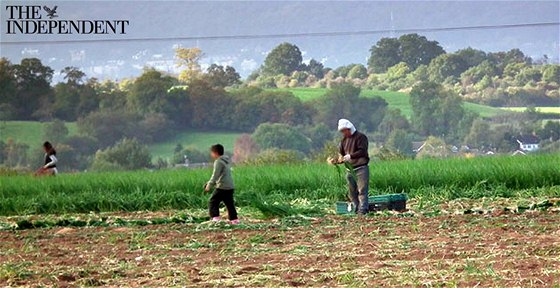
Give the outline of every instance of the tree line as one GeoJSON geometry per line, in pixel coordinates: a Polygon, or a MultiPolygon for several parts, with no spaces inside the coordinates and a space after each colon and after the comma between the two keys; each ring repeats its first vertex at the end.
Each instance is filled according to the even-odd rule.
{"type": "MultiPolygon", "coordinates": [[[[35,58],[27,58],[15,65],[3,57],[0,62],[0,120],[33,120],[50,121],[45,132],[72,161],[72,168],[80,170],[91,168],[99,170],[130,169],[148,166],[153,162],[145,145],[165,141],[181,130],[207,130],[236,131],[245,133],[236,143],[234,158],[240,162],[254,161],[263,163],[321,157],[332,150],[336,121],[340,118],[350,118],[360,130],[368,134],[379,150],[381,157],[412,156],[411,142],[428,139],[445,143],[465,144],[497,152],[513,150],[516,135],[536,133],[551,143],[558,140],[557,123],[549,122],[544,126],[540,125],[542,116],[534,110],[485,119],[463,108],[464,99],[492,104],[536,103],[543,104],[558,98],[558,89],[559,65],[536,63],[517,49],[506,52],[487,53],[470,48],[447,54],[437,42],[415,34],[395,38],[383,38],[372,47],[368,65],[352,64],[330,69],[313,59],[304,64],[299,47],[284,42],[270,52],[260,68],[243,82],[233,67],[213,64],[203,72],[199,63],[204,54],[197,48],[180,48],[176,50],[177,62],[184,69],[177,77],[148,67],[138,78],[119,81],[99,81],[86,75],[76,67],[66,67],[61,71],[64,81],[51,86],[54,70],[35,58]],[[382,97],[361,97],[361,89],[407,90],[413,112],[410,120],[397,109],[390,109],[382,97]],[[300,86],[329,88],[324,96],[306,103],[289,92],[267,88],[300,86]],[[69,137],[64,122],[75,122],[80,134],[69,137]],[[526,91],[542,91],[539,97],[526,91]]],[[[12,167],[27,161],[17,153],[30,148],[20,143],[2,140],[0,144],[0,161],[12,167]]],[[[182,163],[184,154],[196,161],[204,161],[206,153],[177,145],[171,163],[182,163]]],[[[155,162],[162,166],[168,165],[162,158],[155,162]]],[[[33,152],[30,158],[37,159],[41,154],[33,152]]]]}
{"type": "Polygon", "coordinates": [[[304,64],[300,48],[293,44],[283,42],[271,51],[260,68],[248,77],[248,83],[262,87],[317,87],[328,88],[339,83],[349,81],[362,88],[397,91],[403,89],[407,91],[418,82],[429,81],[441,83],[447,88],[459,94],[464,100],[494,106],[556,106],[560,100],[559,86],[560,80],[560,65],[550,63],[547,54],[535,61],[518,49],[496,52],[487,52],[468,47],[454,52],[446,52],[438,42],[417,34],[407,34],[396,38],[383,38],[371,47],[367,65],[359,64],[351,64],[335,68],[329,68],[312,58],[304,64]]]}
{"type": "MultiPolygon", "coordinates": [[[[54,71],[37,59],[25,59],[19,64],[12,65],[7,59],[2,59],[3,72],[10,71],[4,78],[14,88],[9,97],[2,97],[2,119],[7,120],[31,120],[52,121],[44,135],[57,144],[61,151],[67,151],[74,169],[85,169],[93,163],[92,167],[116,168],[107,164],[109,158],[115,158],[119,153],[110,153],[115,146],[133,148],[137,142],[143,145],[167,140],[178,131],[191,130],[225,130],[251,133],[263,123],[279,124],[274,128],[298,127],[306,131],[329,130],[344,113],[352,113],[356,123],[373,132],[382,119],[387,103],[379,97],[367,98],[359,97],[360,89],[348,84],[334,88],[323,98],[306,104],[290,92],[277,91],[248,86],[239,86],[239,76],[233,68],[213,65],[203,72],[182,74],[182,80],[153,69],[147,69],[138,78],[119,82],[107,81],[100,82],[95,79],[86,79],[84,73],[74,67],[67,67],[61,71],[65,81],[51,87],[49,83],[54,71]],[[80,135],[68,137],[68,130],[63,122],[76,122],[80,135]],[[20,65],[33,76],[20,78],[20,65]],[[26,106],[22,103],[20,97],[26,98],[26,106]],[[371,117],[370,113],[375,113],[378,117],[371,117]],[[235,89],[224,89],[235,85],[235,89]]],[[[332,138],[332,133],[323,133],[323,139],[310,132],[305,134],[305,140],[293,143],[287,148],[308,152],[323,145],[326,140],[332,138]]],[[[179,154],[201,155],[188,146],[189,151],[175,151],[179,154]]],[[[37,162],[40,154],[36,152],[31,158],[37,162]]],[[[132,166],[121,162],[119,166],[125,168],[132,166]]],[[[5,144],[11,147],[17,144],[12,142],[5,144]]],[[[132,162],[147,163],[143,159],[132,162]]],[[[20,150],[30,148],[22,146],[20,150]]]]}

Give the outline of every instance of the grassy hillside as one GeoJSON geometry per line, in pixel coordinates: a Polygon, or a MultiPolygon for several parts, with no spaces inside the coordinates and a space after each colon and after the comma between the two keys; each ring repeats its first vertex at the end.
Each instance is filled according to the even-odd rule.
{"type": "Polygon", "coordinates": [[[304,87],[300,87],[298,88],[285,88],[271,89],[273,90],[286,91],[291,92],[296,96],[301,99],[301,100],[306,101],[312,100],[320,97],[324,95],[328,89],[324,88],[314,88],[304,87]]]}
{"type": "MultiPolygon", "coordinates": [[[[361,95],[367,97],[379,96],[388,102],[390,108],[395,109],[400,109],[402,114],[410,118],[412,114],[411,107],[409,103],[409,95],[405,93],[392,91],[366,90],[362,90],[361,95]]],[[[328,89],[324,88],[283,88],[278,90],[291,92],[304,101],[307,101],[318,98],[325,94],[328,89]]],[[[472,103],[465,102],[465,108],[469,110],[477,113],[483,117],[491,117],[504,112],[504,111],[498,108],[472,103]]]]}
{"type": "MultiPolygon", "coordinates": [[[[43,130],[47,122],[27,121],[0,121],[0,140],[5,141],[9,139],[13,139],[18,142],[23,142],[31,147],[40,147],[43,141],[46,140],[56,142],[56,139],[47,139],[43,139],[43,130]]],[[[66,125],[69,131],[70,136],[77,134],[77,127],[75,122],[67,122],[66,125]]]]}
{"type": "Polygon", "coordinates": [[[400,109],[402,114],[411,119],[412,113],[412,108],[409,102],[409,95],[405,93],[390,91],[362,90],[361,94],[362,96],[371,97],[378,96],[382,98],[389,104],[389,108],[394,109],[400,109]]]}
{"type": "MultiPolygon", "coordinates": [[[[241,134],[232,132],[208,132],[186,131],[177,134],[174,138],[165,142],[153,144],[149,146],[150,151],[155,160],[156,157],[169,158],[173,156],[173,151],[177,143],[181,143],[184,147],[193,146],[201,150],[206,150],[210,145],[220,143],[224,145],[227,151],[232,151],[234,141],[241,134]]],[[[0,140],[5,141],[9,139],[13,139],[18,142],[22,142],[30,146],[30,148],[36,147],[40,147],[43,141],[43,129],[46,122],[26,121],[4,121],[0,123],[0,140]]],[[[69,122],[65,124],[69,130],[69,135],[77,135],[77,126],[75,122],[69,122]]],[[[56,139],[47,139],[51,141],[56,142],[56,139]]]]}
{"type": "Polygon", "coordinates": [[[165,142],[153,144],[149,146],[150,152],[154,158],[161,157],[165,159],[172,157],[175,146],[179,143],[184,147],[193,146],[203,151],[208,149],[212,145],[218,143],[224,145],[226,151],[233,152],[233,146],[235,139],[239,137],[240,133],[232,132],[208,132],[189,131],[185,132],[179,133],[173,138],[165,142]]]}

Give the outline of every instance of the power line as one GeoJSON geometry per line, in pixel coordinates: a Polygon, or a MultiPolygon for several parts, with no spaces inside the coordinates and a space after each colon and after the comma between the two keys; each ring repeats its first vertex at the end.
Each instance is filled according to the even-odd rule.
{"type": "Polygon", "coordinates": [[[39,44],[60,44],[83,43],[106,42],[143,42],[166,41],[204,40],[233,40],[256,39],[290,38],[313,37],[353,36],[358,35],[369,35],[391,33],[435,32],[474,30],[508,29],[517,28],[538,27],[555,26],[560,26],[560,22],[542,22],[538,23],[509,24],[497,25],[464,26],[450,27],[418,28],[396,29],[370,30],[356,31],[326,32],[287,33],[283,34],[260,34],[238,35],[195,36],[161,37],[137,38],[111,39],[92,39],[70,40],[48,40],[26,41],[8,41],[0,43],[2,45],[39,44]]]}

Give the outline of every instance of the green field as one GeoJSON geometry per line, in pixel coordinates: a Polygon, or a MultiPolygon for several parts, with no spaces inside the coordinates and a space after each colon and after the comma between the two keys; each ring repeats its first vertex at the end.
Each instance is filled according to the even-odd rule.
{"type": "Polygon", "coordinates": [[[328,90],[327,88],[314,88],[304,87],[301,87],[297,88],[284,88],[270,89],[273,90],[284,91],[293,93],[296,97],[300,98],[303,101],[309,101],[318,98],[322,97],[328,90]]]}
{"type": "MultiPolygon", "coordinates": [[[[556,107],[535,107],[536,111],[543,113],[552,114],[560,114],[560,106],[556,107]]],[[[526,107],[503,107],[499,109],[501,109],[509,111],[522,112],[523,112],[528,108],[526,107]]]]}
{"type": "MultiPolygon", "coordinates": [[[[43,130],[46,122],[27,121],[0,121],[0,139],[3,141],[7,141],[8,139],[12,139],[18,142],[24,143],[30,146],[30,148],[36,147],[40,147],[45,139],[43,139],[43,130]]],[[[70,136],[77,134],[77,126],[75,122],[70,122],[65,124],[68,129],[70,136]]],[[[53,141],[57,141],[54,139],[49,139],[47,140],[53,141]]]]}
{"type": "MultiPolygon", "coordinates": [[[[394,109],[400,109],[402,114],[409,118],[412,116],[412,109],[409,102],[409,95],[405,93],[392,91],[366,90],[362,90],[361,95],[367,97],[379,96],[385,100],[389,104],[389,108],[394,109]]],[[[325,94],[329,90],[325,88],[282,88],[278,90],[291,92],[304,101],[307,101],[318,98],[325,94]]],[[[477,113],[483,117],[491,117],[505,112],[501,109],[474,103],[465,102],[466,109],[477,113]]]]}
{"type": "Polygon", "coordinates": [[[211,145],[219,143],[223,145],[228,152],[233,152],[233,145],[236,139],[239,137],[240,133],[232,132],[210,132],[189,131],[178,133],[174,138],[161,143],[157,143],[149,145],[149,149],[153,157],[153,158],[160,157],[166,159],[170,159],[173,155],[175,146],[179,143],[184,147],[188,147],[191,146],[203,151],[206,151],[211,145]]]}
{"type": "MultiPolygon", "coordinates": [[[[86,173],[63,175],[52,178],[34,178],[27,176],[0,177],[0,215],[23,215],[27,214],[114,211],[132,211],[172,209],[204,209],[208,197],[202,193],[201,188],[210,175],[209,169],[150,172],[146,171],[111,173],[86,173]]],[[[372,163],[371,194],[378,194],[406,192],[413,198],[436,201],[466,198],[532,196],[560,196],[560,154],[523,157],[499,157],[468,159],[414,160],[372,163]]],[[[250,166],[233,168],[238,190],[237,199],[239,206],[256,208],[273,214],[308,213],[317,213],[330,206],[321,207],[314,204],[327,203],[345,199],[345,184],[336,168],[324,164],[310,164],[297,166],[250,166]],[[294,201],[307,204],[295,211],[285,205],[294,201]],[[263,207],[264,203],[275,204],[270,207],[263,207]]]]}

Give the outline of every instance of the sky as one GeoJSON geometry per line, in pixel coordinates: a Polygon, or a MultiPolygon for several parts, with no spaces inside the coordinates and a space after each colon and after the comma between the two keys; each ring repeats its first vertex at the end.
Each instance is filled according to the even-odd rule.
{"type": "MultiPolygon", "coordinates": [[[[269,51],[282,42],[288,42],[298,45],[303,54],[304,62],[314,58],[331,68],[352,63],[367,63],[370,48],[382,37],[399,37],[399,29],[416,29],[492,25],[502,25],[560,21],[560,1],[242,1],[49,1],[2,1],[0,15],[1,24],[0,55],[15,63],[26,57],[37,57],[57,71],[67,66],[79,67],[90,77],[118,80],[139,75],[144,67],[153,67],[171,73],[178,73],[174,61],[174,47],[199,47],[206,53],[203,62],[204,66],[214,63],[233,66],[245,77],[260,66],[269,51]],[[129,21],[126,35],[6,35],[7,5],[23,5],[56,6],[59,20],[102,20],[125,19],[129,21]],[[247,39],[179,40],[178,37],[195,37],[365,31],[389,30],[383,34],[247,39]],[[163,41],[63,42],[58,41],[124,39],[138,39],[171,38],[163,41]],[[56,41],[47,43],[31,43],[37,41],[56,41]]],[[[468,47],[489,51],[502,51],[518,48],[536,60],[546,54],[554,61],[558,62],[560,47],[560,34],[558,25],[542,27],[528,27],[509,29],[488,29],[419,33],[437,42],[448,52],[468,47]]]]}

